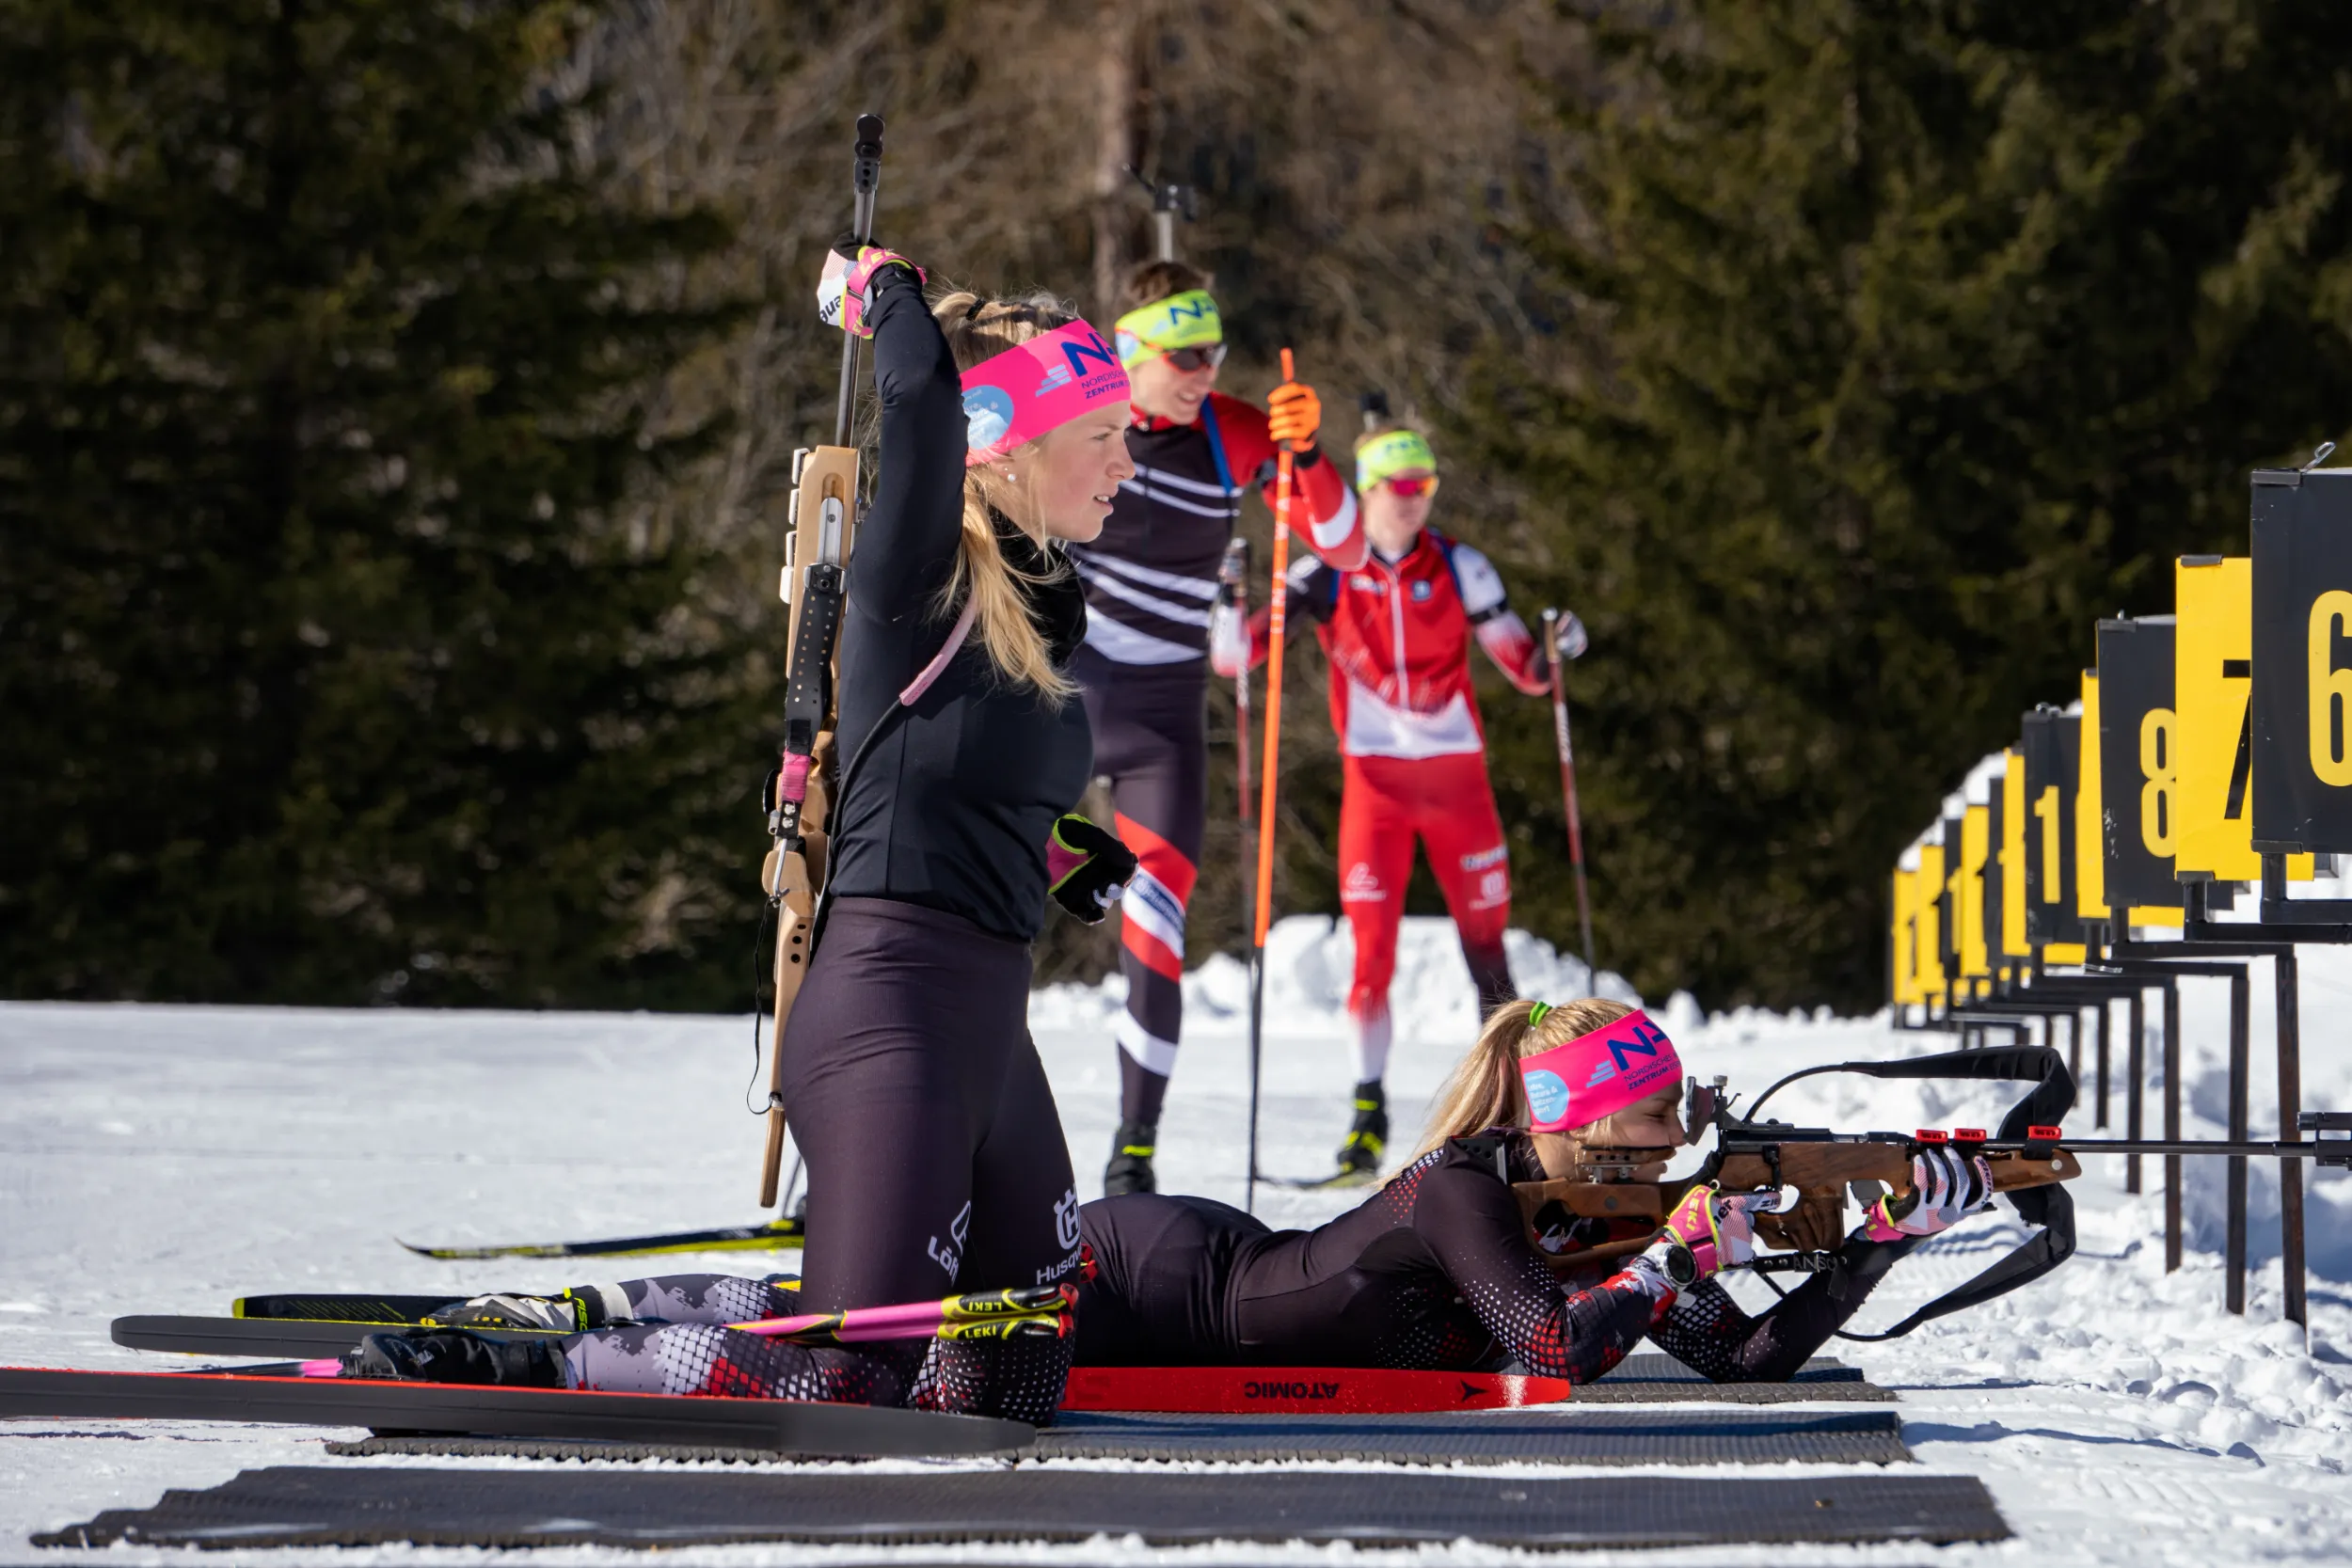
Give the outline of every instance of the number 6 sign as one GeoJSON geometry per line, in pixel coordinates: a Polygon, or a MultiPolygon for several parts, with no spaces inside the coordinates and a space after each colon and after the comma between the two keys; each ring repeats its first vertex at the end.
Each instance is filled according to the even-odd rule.
{"type": "Polygon", "coordinates": [[[2252,622],[2250,721],[2252,847],[2259,852],[2352,853],[2352,469],[2257,469],[2252,477],[2252,622]]]}

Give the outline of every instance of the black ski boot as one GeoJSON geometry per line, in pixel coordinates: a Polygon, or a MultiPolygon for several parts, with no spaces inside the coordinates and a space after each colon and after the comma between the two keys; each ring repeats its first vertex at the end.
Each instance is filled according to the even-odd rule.
{"type": "Polygon", "coordinates": [[[1381,1168],[1389,1129],[1383,1082],[1375,1080],[1357,1085],[1353,1096],[1354,1119],[1350,1132],[1337,1152],[1340,1178],[1375,1178],[1381,1168]]]}
{"type": "Polygon", "coordinates": [[[1104,1196],[1107,1197],[1157,1191],[1152,1163],[1155,1152],[1156,1127],[1152,1124],[1122,1122],[1115,1134],[1112,1156],[1104,1171],[1104,1196]]]}
{"type": "Polygon", "coordinates": [[[551,1388],[565,1387],[563,1359],[553,1340],[499,1341],[462,1330],[413,1330],[403,1333],[377,1333],[367,1336],[342,1358],[342,1376],[358,1379],[421,1381],[448,1384],[551,1388]]]}

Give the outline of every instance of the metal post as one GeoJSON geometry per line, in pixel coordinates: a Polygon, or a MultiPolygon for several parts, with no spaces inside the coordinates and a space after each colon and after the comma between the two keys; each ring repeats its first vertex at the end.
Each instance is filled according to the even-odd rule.
{"type": "MultiPolygon", "coordinates": [[[[2164,1103],[2164,1137],[2176,1142],[2181,1136],[2181,1052],[2180,996],[2177,981],[2168,980],[2165,985],[2166,1018],[2163,1043],[2164,1103]]],[[[2165,1158],[2166,1207],[2166,1273],[2178,1271],[2183,1261],[2183,1157],[2169,1154],[2165,1158]]]]}
{"type": "MultiPolygon", "coordinates": [[[[2078,1009],[2070,1009],[2066,1014],[2054,1016],[2051,1021],[2052,1030],[2061,1016],[2068,1026],[2069,1043],[2068,1047],[2070,1074],[2077,1086],[2076,1092],[2079,1099],[2079,1088],[2082,1079],[2082,1064],[2080,1014],[2078,1009]]],[[[2055,1037],[2048,1042],[2055,1047],[2055,1037]]]]}
{"type": "MultiPolygon", "coordinates": [[[[2243,1142],[2249,1134],[2249,1110],[2250,986],[2243,969],[2231,977],[2231,1008],[2229,1074],[2229,1138],[2243,1142]]],[[[2244,1157],[2232,1156],[2227,1163],[2227,1212],[2225,1243],[2226,1307],[2233,1315],[2243,1315],[2245,1308],[2245,1275],[2247,1252],[2248,1165],[2244,1157]]]]}
{"type": "MultiPolygon", "coordinates": [[[[2143,1137],[2143,1094],[2145,1072],[2145,991],[2136,990],[2129,998],[2127,1023],[2129,1031],[2127,1050],[2126,1136],[2134,1141],[2143,1137]]],[[[2126,1157],[2126,1192],[2135,1195],[2142,1192],[2140,1155],[2133,1154],[2126,1157]]]]}
{"type": "Polygon", "coordinates": [[[2108,1126],[2111,1005],[2103,1000],[2098,1006],[2098,1022],[2096,1053],[2096,1094],[2095,1129],[2105,1131],[2108,1126]]]}
{"type": "MultiPolygon", "coordinates": [[[[2275,957],[2277,1067],[2281,1139],[2299,1139],[2299,972],[2296,958],[2291,948],[2275,957]]],[[[2306,1296],[2304,1208],[2300,1160],[2280,1160],[2281,1257],[2285,1319],[2308,1326],[2306,1296]]]]}

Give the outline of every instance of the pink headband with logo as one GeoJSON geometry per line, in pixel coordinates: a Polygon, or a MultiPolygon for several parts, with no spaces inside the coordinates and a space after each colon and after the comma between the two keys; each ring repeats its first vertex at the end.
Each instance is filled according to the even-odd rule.
{"type": "Polygon", "coordinates": [[[1130,398],[1130,382],[1114,351],[1089,324],[1079,320],[1034,337],[961,372],[962,402],[967,420],[967,468],[997,458],[1096,408],[1130,398]]]}
{"type": "Polygon", "coordinates": [[[1681,1081],[1683,1071],[1676,1050],[1663,1030],[1637,1010],[1606,1025],[1534,1055],[1520,1058],[1518,1063],[1531,1112],[1531,1131],[1550,1133],[1592,1124],[1681,1081]]]}

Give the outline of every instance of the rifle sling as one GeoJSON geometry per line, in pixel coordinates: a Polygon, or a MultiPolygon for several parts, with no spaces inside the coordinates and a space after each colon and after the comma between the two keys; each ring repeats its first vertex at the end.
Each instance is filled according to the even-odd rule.
{"type": "MultiPolygon", "coordinates": [[[[2058,1125],[2075,1101],[2075,1087],[2063,1055],[2047,1046],[2021,1046],[1952,1052],[1891,1061],[1841,1063],[1811,1070],[1856,1073],[1884,1079],[1929,1078],[2028,1080],[2036,1085],[2005,1117],[1995,1136],[2003,1140],[2024,1139],[2032,1125],[2058,1125]]],[[[2047,1275],[2073,1255],[2076,1242],[2072,1196],[2060,1183],[2005,1193],[2023,1219],[2042,1228],[2033,1236],[1971,1279],[1926,1304],[1888,1330],[1874,1335],[1838,1331],[1839,1338],[1860,1342],[1901,1338],[1925,1322],[1989,1301],[2047,1275]]]]}

